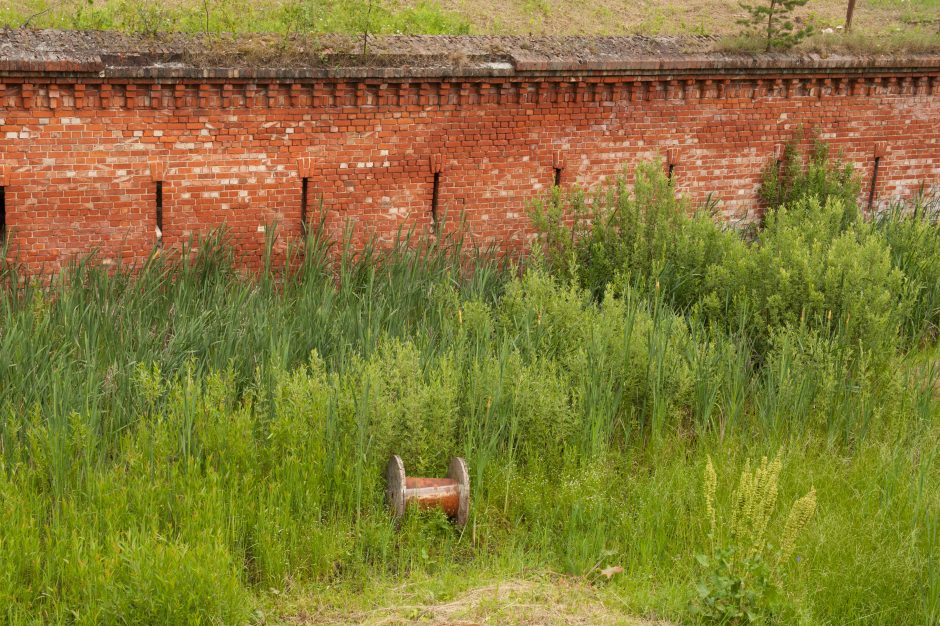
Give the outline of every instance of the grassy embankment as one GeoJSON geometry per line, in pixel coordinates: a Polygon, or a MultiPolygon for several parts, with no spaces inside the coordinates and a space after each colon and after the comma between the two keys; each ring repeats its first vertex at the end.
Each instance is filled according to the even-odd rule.
{"type": "MultiPolygon", "coordinates": [[[[511,0],[507,2],[455,0],[264,0],[255,3],[244,0],[190,0],[160,3],[137,0],[11,0],[0,8],[0,25],[14,27],[26,24],[33,28],[101,29],[150,34],[180,31],[194,33],[349,33],[464,34],[579,35],[708,35],[720,38],[715,47],[725,50],[760,50],[761,44],[738,37],[742,29],[735,22],[746,15],[736,0],[694,0],[680,3],[673,0],[651,0],[641,3],[626,3],[615,0],[592,0],[588,2],[550,3],[543,0],[511,0]]],[[[812,1],[795,13],[802,24],[812,24],[818,34],[802,44],[800,50],[873,52],[940,50],[940,0],[859,0],[850,35],[837,32],[845,19],[845,2],[812,1]],[[825,35],[826,28],[836,32],[825,35]]]]}

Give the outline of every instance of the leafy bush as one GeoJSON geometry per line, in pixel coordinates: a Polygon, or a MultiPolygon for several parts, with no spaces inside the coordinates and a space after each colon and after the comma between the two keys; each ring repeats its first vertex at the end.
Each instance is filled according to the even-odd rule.
{"type": "Polygon", "coordinates": [[[655,161],[637,165],[633,187],[628,187],[626,174],[622,173],[589,197],[579,188],[565,194],[555,187],[549,199],[535,203],[532,213],[533,224],[540,231],[542,250],[550,267],[556,274],[577,277],[595,295],[601,294],[617,273],[624,275],[628,281],[638,281],[646,288],[652,287],[666,269],[667,255],[675,242],[676,232],[686,222],[687,204],[676,197],[671,181],[663,172],[661,163],[655,161]]]}
{"type": "Polygon", "coordinates": [[[452,362],[446,356],[436,359],[434,368],[430,369],[422,362],[421,353],[413,343],[391,339],[381,342],[373,358],[363,365],[362,377],[355,381],[359,397],[355,398],[355,431],[360,441],[368,441],[368,458],[373,466],[381,467],[393,453],[409,459],[411,471],[416,474],[433,472],[438,468],[445,467],[449,458],[456,450],[457,382],[456,372],[452,362]]]}
{"type": "Polygon", "coordinates": [[[841,200],[830,197],[823,206],[815,195],[805,197],[770,214],[753,252],[752,281],[752,309],[763,328],[755,328],[756,337],[767,337],[774,329],[805,322],[811,327],[841,334],[848,345],[879,354],[889,353],[893,349],[900,325],[907,316],[906,303],[903,297],[903,274],[891,264],[890,249],[868,224],[854,221],[844,228],[846,212],[841,200]]]}
{"type": "Polygon", "coordinates": [[[825,205],[831,197],[841,199],[844,211],[841,227],[846,228],[859,217],[857,202],[861,187],[861,182],[851,163],[831,158],[828,144],[818,139],[813,140],[811,149],[807,155],[801,151],[802,135],[800,131],[795,138],[785,144],[780,159],[769,162],[763,171],[759,195],[762,201],[768,205],[770,214],[779,207],[812,195],[816,196],[821,204],[825,205]]]}
{"type": "MultiPolygon", "coordinates": [[[[532,359],[555,358],[562,372],[581,373],[576,376],[568,375],[566,383],[577,388],[572,404],[581,411],[579,431],[577,418],[569,432],[580,437],[579,450],[590,459],[605,451],[615,436],[615,424],[630,424],[619,431],[626,437],[633,426],[644,436],[655,435],[680,413],[679,407],[687,403],[691,387],[689,368],[683,357],[691,338],[686,321],[661,303],[652,305],[637,298],[628,282],[610,286],[611,297],[604,298],[604,306],[599,311],[593,304],[590,294],[574,285],[563,283],[538,268],[531,268],[522,278],[511,281],[496,313],[505,336],[514,337],[523,356],[532,359]]],[[[559,423],[548,428],[554,433],[566,422],[558,416],[559,423]]],[[[554,369],[540,364],[550,375],[554,369]]],[[[541,406],[542,402],[533,402],[532,407],[541,406]]]]}
{"type": "Polygon", "coordinates": [[[722,225],[704,211],[689,217],[688,203],[675,197],[669,180],[657,163],[638,165],[633,189],[628,188],[624,174],[590,194],[578,189],[564,195],[557,190],[533,208],[533,222],[540,233],[539,244],[546,266],[557,274],[576,279],[598,298],[609,284],[627,284],[732,333],[744,333],[759,354],[769,349],[771,335],[778,329],[800,324],[825,333],[840,335],[855,352],[888,355],[895,350],[898,334],[916,335],[936,317],[936,304],[923,299],[936,292],[933,265],[915,264],[915,252],[932,259],[937,227],[924,223],[917,233],[902,234],[902,227],[873,226],[859,218],[856,202],[858,182],[850,166],[831,161],[824,144],[817,143],[805,169],[795,147],[790,146],[781,177],[766,179],[761,192],[768,198],[777,198],[755,238],[746,238],[722,225]],[[908,252],[893,252],[884,234],[890,231],[898,244],[910,247],[908,252]],[[920,272],[917,285],[905,277],[901,264],[920,272]]]}

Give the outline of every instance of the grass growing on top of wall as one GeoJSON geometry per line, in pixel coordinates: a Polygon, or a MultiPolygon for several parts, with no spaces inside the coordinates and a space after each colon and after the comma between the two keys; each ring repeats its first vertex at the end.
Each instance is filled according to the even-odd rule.
{"type": "Polygon", "coordinates": [[[30,26],[75,29],[116,30],[135,33],[154,34],[167,32],[220,33],[270,32],[275,33],[340,33],[359,34],[366,30],[375,34],[466,34],[471,30],[468,21],[458,13],[447,10],[434,0],[419,0],[415,2],[399,2],[394,0],[289,0],[259,3],[242,0],[213,0],[156,4],[139,0],[99,0],[94,2],[50,3],[45,0],[33,0],[20,5],[8,5],[5,11],[0,11],[0,22],[17,27],[33,16],[30,26]]]}
{"type": "MultiPolygon", "coordinates": [[[[747,15],[736,0],[693,0],[681,3],[670,0],[650,0],[640,3],[625,3],[619,0],[551,3],[540,0],[479,0],[473,3],[444,0],[306,0],[183,0],[158,4],[140,0],[13,0],[0,7],[0,25],[18,27],[25,24],[35,28],[103,29],[149,34],[180,31],[195,33],[363,33],[446,34],[550,35],[709,35],[723,38],[715,47],[740,51],[762,51],[761,41],[743,37],[737,21],[747,15]]],[[[813,26],[817,34],[801,47],[805,50],[845,50],[859,52],[914,52],[940,49],[939,14],[936,0],[879,0],[857,4],[852,34],[840,32],[845,16],[845,2],[812,1],[795,12],[800,23],[813,26]]]]}
{"type": "MultiPolygon", "coordinates": [[[[445,599],[462,592],[469,581],[552,572],[584,577],[624,612],[692,622],[711,540],[703,474],[709,460],[717,470],[717,519],[727,520],[737,479],[748,460],[780,455],[779,512],[767,539],[779,545],[785,505],[815,487],[819,508],[772,582],[779,598],[757,602],[754,615],[784,623],[934,623],[940,616],[940,495],[940,419],[936,333],[940,229],[928,210],[889,213],[876,223],[837,220],[838,206],[803,198],[782,210],[750,244],[704,217],[684,218],[667,196],[646,193],[642,184],[628,198],[618,229],[634,247],[624,251],[616,239],[582,236],[611,269],[601,280],[573,255],[548,247],[522,271],[462,248],[458,241],[433,244],[415,237],[392,250],[333,254],[315,234],[289,263],[250,277],[235,270],[224,238],[206,241],[183,262],[156,258],[136,272],[107,272],[92,261],[76,265],[44,289],[3,265],[0,279],[0,620],[13,623],[230,623],[275,621],[301,598],[327,590],[350,610],[367,610],[380,589],[411,583],[445,599]],[[451,454],[466,455],[474,487],[470,523],[461,533],[436,514],[410,514],[397,530],[383,507],[382,468],[391,452],[399,453],[413,475],[441,475],[451,454]],[[779,277],[768,283],[734,272],[753,255],[779,277]],[[849,277],[872,298],[854,300],[841,278],[849,277]],[[715,305],[713,274],[732,295],[715,305]],[[884,268],[855,278],[854,263],[884,268]],[[597,572],[609,566],[624,567],[609,580],[597,572]],[[792,312],[804,295],[807,314],[792,312]]],[[[669,189],[660,172],[645,167],[648,191],[669,189]]]]}

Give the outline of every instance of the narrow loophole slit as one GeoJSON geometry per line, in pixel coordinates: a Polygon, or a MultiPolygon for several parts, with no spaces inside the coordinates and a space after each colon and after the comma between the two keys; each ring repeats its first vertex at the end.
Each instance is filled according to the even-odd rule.
{"type": "Polygon", "coordinates": [[[872,177],[868,200],[867,209],[870,213],[873,209],[875,199],[877,182],[881,157],[875,157],[872,177]]]}
{"type": "Polygon", "coordinates": [[[562,169],[559,167],[554,167],[554,187],[560,187],[561,185],[562,169]]]}
{"type": "Polygon", "coordinates": [[[672,180],[674,175],[675,165],[675,164],[670,163],[668,166],[667,179],[672,180]]]}
{"type": "Polygon", "coordinates": [[[0,247],[5,243],[7,231],[6,214],[6,210],[5,187],[0,186],[0,247]]]}
{"type": "Polygon", "coordinates": [[[163,233],[163,181],[156,181],[155,186],[155,215],[156,229],[155,233],[157,242],[158,245],[162,245],[163,233]]]}
{"type": "Polygon", "coordinates": [[[301,204],[300,208],[301,214],[301,225],[302,233],[306,236],[308,228],[307,218],[308,208],[308,187],[309,181],[308,177],[302,177],[301,204]]]}
{"type": "Polygon", "coordinates": [[[776,196],[775,203],[778,207],[781,201],[782,185],[783,156],[776,156],[774,160],[774,170],[776,177],[776,196]]]}
{"type": "Polygon", "coordinates": [[[440,173],[435,171],[433,181],[433,186],[431,206],[431,217],[432,225],[436,230],[439,226],[439,217],[438,212],[440,180],[440,173]]]}

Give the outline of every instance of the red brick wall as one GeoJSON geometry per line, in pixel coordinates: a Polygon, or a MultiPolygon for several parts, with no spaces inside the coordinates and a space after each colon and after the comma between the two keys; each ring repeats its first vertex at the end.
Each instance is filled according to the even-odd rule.
{"type": "Polygon", "coordinates": [[[133,262],[145,258],[155,246],[155,179],[163,180],[163,242],[169,248],[224,224],[242,255],[258,258],[269,226],[277,222],[280,245],[300,235],[301,176],[309,177],[309,215],[315,219],[322,201],[330,231],[337,236],[349,222],[360,237],[392,238],[399,228],[430,225],[434,168],[440,172],[440,208],[452,223],[460,215],[477,242],[522,245],[530,234],[526,209],[531,199],[552,186],[555,166],[563,168],[562,185],[589,185],[643,159],[672,157],[678,189],[698,201],[713,193],[725,215],[741,217],[758,208],[756,194],[761,169],[799,128],[815,129],[863,173],[865,202],[876,150],[883,149],[876,192],[879,203],[912,194],[921,186],[940,188],[940,75],[935,72],[841,76],[837,73],[714,76],[586,76],[573,73],[536,78],[416,79],[412,82],[345,79],[203,81],[0,77],[0,182],[5,186],[9,253],[33,267],[50,269],[96,248],[106,262],[133,262]]]}

